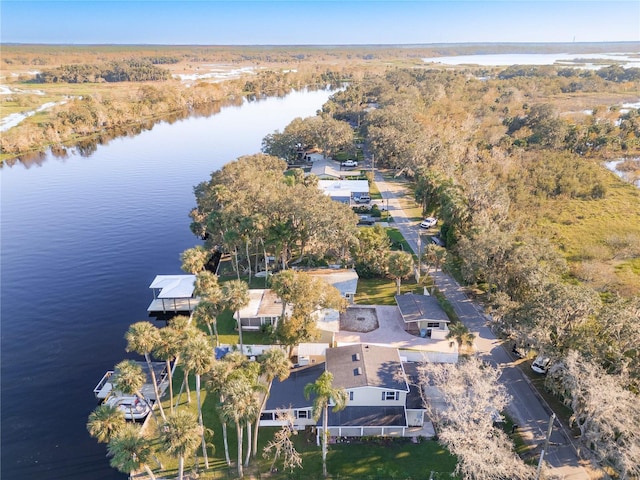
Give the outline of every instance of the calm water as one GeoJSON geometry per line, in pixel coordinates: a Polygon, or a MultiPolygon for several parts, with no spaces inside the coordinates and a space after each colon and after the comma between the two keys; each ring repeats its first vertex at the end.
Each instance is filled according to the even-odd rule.
{"type": "Polygon", "coordinates": [[[124,334],[131,323],[148,318],[146,309],[153,297],[148,286],[157,274],[181,274],[179,254],[198,242],[190,232],[188,213],[195,204],[192,187],[209,177],[210,173],[236,157],[259,152],[263,136],[285,126],[294,118],[314,115],[331,94],[327,91],[293,93],[282,99],[273,98],[226,109],[214,116],[160,124],[138,136],[118,139],[98,148],[89,158],[71,154],[65,160],[52,157],[28,168],[20,164],[0,169],[1,199],[1,479],[120,479],[125,477],[109,467],[105,447],[96,443],[85,430],[87,417],[97,404],[91,391],[106,370],[126,357],[124,334]]]}

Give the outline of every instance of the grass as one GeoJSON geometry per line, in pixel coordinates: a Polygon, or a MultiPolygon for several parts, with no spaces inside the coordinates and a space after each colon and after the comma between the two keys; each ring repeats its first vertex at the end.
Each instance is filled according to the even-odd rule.
{"type": "Polygon", "coordinates": [[[391,227],[386,229],[386,233],[390,240],[392,244],[392,250],[400,250],[414,254],[413,250],[408,243],[398,228],[391,227]]]}
{"type": "MultiPolygon", "coordinates": [[[[395,299],[396,291],[396,286],[394,280],[387,278],[371,278],[369,279],[361,278],[358,282],[357,292],[355,298],[355,303],[362,305],[396,305],[395,299]]],[[[419,293],[423,293],[423,284],[417,284],[413,278],[401,281],[401,294],[410,292],[419,293]]]]}

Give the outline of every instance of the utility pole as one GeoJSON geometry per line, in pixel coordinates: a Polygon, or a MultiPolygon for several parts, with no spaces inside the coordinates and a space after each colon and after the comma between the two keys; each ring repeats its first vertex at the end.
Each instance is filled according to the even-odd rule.
{"type": "Polygon", "coordinates": [[[542,449],[541,454],[537,469],[535,480],[539,480],[543,461],[544,457],[548,450],[549,446],[550,439],[552,432],[553,425],[556,417],[555,413],[552,413],[549,422],[548,429],[543,450],[542,449]]]}

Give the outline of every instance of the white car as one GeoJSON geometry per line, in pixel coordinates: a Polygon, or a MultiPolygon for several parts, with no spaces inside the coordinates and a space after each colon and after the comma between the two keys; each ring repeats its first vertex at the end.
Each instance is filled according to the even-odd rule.
{"type": "Polygon", "coordinates": [[[546,374],[550,366],[550,360],[548,357],[538,356],[534,362],[531,365],[532,370],[537,373],[542,374],[546,374]]]}
{"type": "Polygon", "coordinates": [[[343,161],[341,164],[342,167],[356,167],[358,166],[358,162],[354,160],[350,159],[349,160],[343,161]]]}
{"type": "Polygon", "coordinates": [[[427,217],[429,218],[425,218],[420,224],[420,227],[425,229],[430,228],[436,225],[438,220],[434,217],[427,217]]]}

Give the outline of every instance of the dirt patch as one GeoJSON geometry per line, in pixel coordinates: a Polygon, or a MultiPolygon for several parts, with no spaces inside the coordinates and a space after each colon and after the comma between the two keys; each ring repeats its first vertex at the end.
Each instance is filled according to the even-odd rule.
{"type": "Polygon", "coordinates": [[[379,328],[379,324],[375,307],[364,308],[366,307],[349,307],[344,313],[340,314],[340,330],[364,333],[370,332],[379,328]]]}

